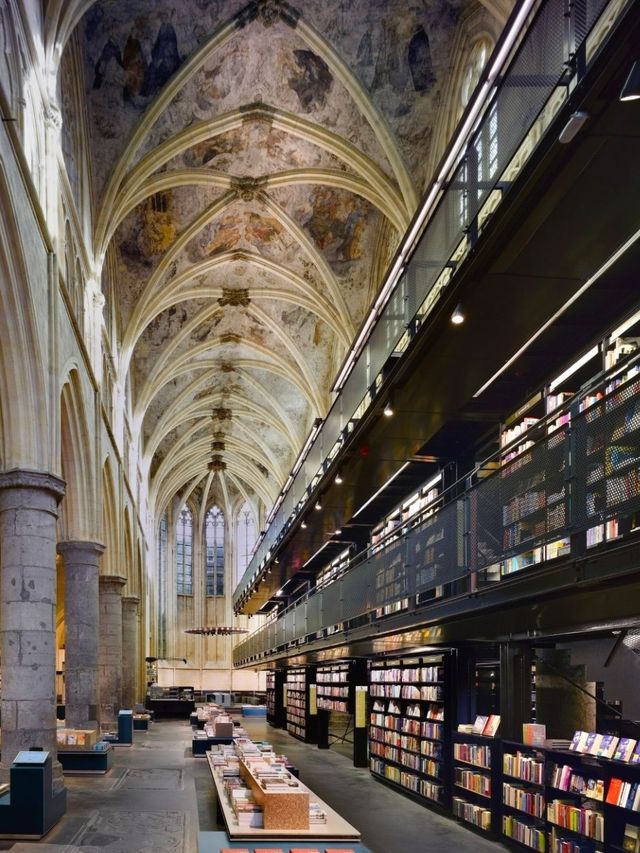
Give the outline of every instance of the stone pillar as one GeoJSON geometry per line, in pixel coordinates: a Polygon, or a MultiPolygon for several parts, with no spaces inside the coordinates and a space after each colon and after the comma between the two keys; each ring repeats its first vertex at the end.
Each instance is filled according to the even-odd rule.
{"type": "Polygon", "coordinates": [[[102,726],[112,728],[117,720],[117,715],[122,705],[122,591],[127,579],[116,575],[100,575],[99,580],[99,671],[100,705],[99,719],[102,726]]]}
{"type": "Polygon", "coordinates": [[[123,707],[132,708],[135,703],[139,701],[138,677],[139,665],[139,633],[138,610],[139,599],[135,596],[127,596],[122,599],[123,662],[123,684],[122,695],[123,707]]]}
{"type": "Polygon", "coordinates": [[[65,672],[65,725],[71,728],[98,728],[98,707],[99,699],[98,676],[99,618],[99,559],[105,548],[98,542],[80,541],[67,541],[58,544],[58,552],[63,555],[64,565],[65,672]]]}
{"type": "Polygon", "coordinates": [[[53,475],[16,469],[0,475],[0,622],[2,677],[1,715],[2,723],[2,759],[0,777],[8,782],[9,768],[18,751],[39,747],[52,753],[54,760],[54,787],[62,787],[61,768],[57,761],[55,670],[56,639],[55,632],[56,602],[56,531],[57,507],[64,494],[64,482],[53,475]]]}

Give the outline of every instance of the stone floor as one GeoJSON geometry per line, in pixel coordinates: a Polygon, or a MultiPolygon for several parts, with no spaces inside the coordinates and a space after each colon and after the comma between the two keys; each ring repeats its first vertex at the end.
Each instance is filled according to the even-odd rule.
{"type": "MultiPolygon", "coordinates": [[[[68,811],[56,827],[40,842],[0,841],[0,850],[9,850],[13,853],[60,853],[197,853],[197,831],[215,829],[215,799],[205,758],[191,757],[191,730],[186,722],[161,721],[153,725],[149,734],[136,733],[134,747],[116,749],[113,769],[104,777],[65,777],[68,794],[68,811]]],[[[299,769],[303,781],[361,831],[363,843],[374,853],[408,853],[413,850],[434,853],[487,853],[506,850],[501,845],[490,842],[449,819],[436,814],[374,780],[366,769],[354,769],[343,749],[324,751],[301,743],[283,732],[271,729],[262,720],[247,720],[245,726],[252,737],[269,739],[278,751],[285,752],[299,769]]]]}

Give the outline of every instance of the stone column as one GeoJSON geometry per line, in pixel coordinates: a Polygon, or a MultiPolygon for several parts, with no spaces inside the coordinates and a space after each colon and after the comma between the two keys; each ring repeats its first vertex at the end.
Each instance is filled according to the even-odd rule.
{"type": "Polygon", "coordinates": [[[71,728],[98,728],[98,707],[99,699],[98,676],[99,618],[99,559],[105,548],[98,542],[80,541],[67,541],[58,544],[58,551],[64,558],[65,678],[65,725],[71,728]]]}
{"type": "Polygon", "coordinates": [[[139,701],[138,679],[139,661],[139,634],[138,611],[139,598],[135,596],[127,596],[122,599],[123,662],[123,707],[132,708],[135,703],[139,701]]]}
{"type": "Polygon", "coordinates": [[[18,751],[39,747],[52,753],[54,760],[54,787],[62,786],[61,767],[55,759],[57,749],[56,730],[55,654],[56,650],[55,622],[56,612],[56,531],[57,507],[64,494],[64,482],[53,475],[16,469],[0,475],[0,623],[2,678],[1,716],[2,722],[2,759],[0,775],[4,781],[8,781],[9,768],[18,751]]]}
{"type": "Polygon", "coordinates": [[[118,712],[122,706],[122,591],[127,579],[116,575],[100,575],[99,580],[99,671],[100,705],[99,719],[102,726],[109,728],[115,726],[118,712]]]}

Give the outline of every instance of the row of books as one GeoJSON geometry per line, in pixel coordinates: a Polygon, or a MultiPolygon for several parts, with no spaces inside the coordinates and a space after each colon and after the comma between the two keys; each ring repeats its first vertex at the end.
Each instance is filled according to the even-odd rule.
{"type": "Polygon", "coordinates": [[[556,765],[553,770],[550,779],[551,786],[560,790],[568,791],[574,793],[600,801],[604,801],[604,780],[600,779],[588,778],[575,771],[576,770],[568,765],[560,766],[556,765]]]}
{"type": "Polygon", "coordinates": [[[516,754],[504,753],[503,758],[503,772],[508,775],[515,777],[534,784],[542,785],[544,781],[544,761],[538,759],[534,756],[517,752],[516,754]]]}
{"type": "Polygon", "coordinates": [[[347,700],[331,699],[323,697],[318,697],[317,702],[317,708],[321,710],[338,711],[344,713],[349,713],[347,700]]]}
{"type": "Polygon", "coordinates": [[[491,765],[491,751],[490,747],[478,744],[464,743],[454,743],[454,759],[486,769],[490,769],[491,765]]]}
{"type": "Polygon", "coordinates": [[[503,783],[503,802],[507,805],[534,816],[540,818],[544,817],[544,809],[545,803],[544,796],[539,792],[524,789],[509,783],[503,783]]]}
{"type": "Polygon", "coordinates": [[[349,688],[347,684],[342,686],[323,686],[322,689],[318,688],[318,695],[333,697],[348,697],[349,693],[349,688]]]}
{"type": "Polygon", "coordinates": [[[640,786],[638,782],[626,782],[618,778],[611,778],[606,798],[608,804],[615,805],[633,811],[640,811],[640,786]]]}
{"type": "Polygon", "coordinates": [[[424,685],[420,686],[404,684],[401,690],[401,698],[413,700],[436,701],[443,701],[443,687],[436,685],[424,685]]]}
{"type": "Polygon", "coordinates": [[[527,823],[523,822],[516,817],[511,815],[503,815],[502,826],[504,835],[517,841],[524,845],[542,853],[545,853],[545,832],[527,823]]]}
{"type": "Polygon", "coordinates": [[[621,738],[608,734],[599,734],[595,732],[587,732],[578,730],[574,734],[569,749],[576,752],[629,763],[640,763],[640,744],[634,739],[625,737],[621,738]]]}
{"type": "Polygon", "coordinates": [[[398,683],[403,684],[412,683],[439,682],[443,681],[443,666],[423,666],[421,667],[399,668],[388,668],[372,669],[370,673],[370,681],[373,683],[398,683]]]}
{"type": "Polygon", "coordinates": [[[593,808],[587,807],[579,807],[570,802],[555,800],[547,805],[547,817],[548,821],[599,841],[604,841],[604,815],[593,808]]]}
{"type": "MultiPolygon", "coordinates": [[[[594,853],[594,848],[592,843],[588,843],[569,837],[564,837],[552,831],[549,841],[549,853],[594,853]]],[[[595,853],[600,853],[596,848],[595,853]]]]}
{"type": "Polygon", "coordinates": [[[453,797],[452,802],[452,809],[455,816],[480,828],[486,831],[490,830],[491,826],[491,810],[478,806],[468,802],[458,797],[453,797]]]}
{"type": "Polygon", "coordinates": [[[468,790],[486,797],[491,797],[491,780],[489,776],[476,772],[457,767],[454,770],[454,780],[455,784],[468,790]]]}

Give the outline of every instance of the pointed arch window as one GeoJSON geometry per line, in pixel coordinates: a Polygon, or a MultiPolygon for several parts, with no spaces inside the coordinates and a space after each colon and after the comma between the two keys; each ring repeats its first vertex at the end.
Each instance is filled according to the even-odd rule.
{"type": "Polygon", "coordinates": [[[176,567],[177,589],[178,594],[192,595],[192,577],[193,523],[192,514],[188,507],[184,506],[181,511],[176,525],[176,567]]]}
{"type": "Polygon", "coordinates": [[[166,625],[167,603],[167,552],[168,548],[167,541],[167,517],[165,513],[160,520],[158,532],[158,609],[159,613],[158,628],[158,655],[163,658],[166,654],[166,625]]]}
{"type": "Polygon", "coordinates": [[[248,502],[245,502],[240,508],[237,519],[236,536],[236,553],[237,557],[236,566],[236,585],[238,584],[245,572],[250,560],[255,546],[256,538],[256,528],[254,514],[248,502]]]}
{"type": "Polygon", "coordinates": [[[206,588],[206,596],[224,596],[224,531],[225,523],[223,511],[215,505],[207,512],[205,522],[205,546],[206,562],[205,566],[206,588]]]}

